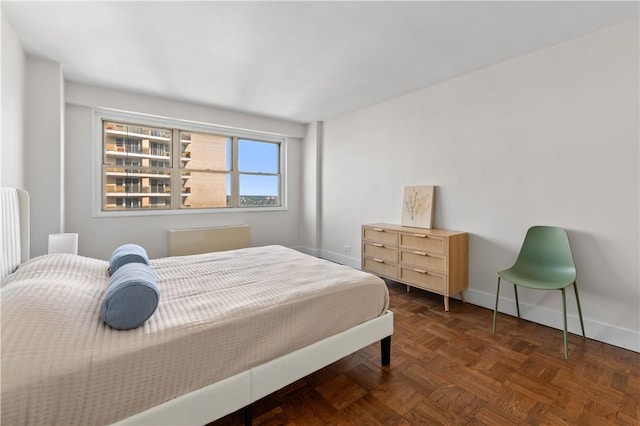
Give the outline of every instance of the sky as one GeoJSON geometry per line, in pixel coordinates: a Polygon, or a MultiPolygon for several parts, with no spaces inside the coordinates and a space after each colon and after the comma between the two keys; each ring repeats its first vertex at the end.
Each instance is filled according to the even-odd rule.
{"type": "MultiPolygon", "coordinates": [[[[257,142],[243,139],[239,139],[239,172],[254,172],[277,173],[279,160],[278,151],[278,144],[272,143],[257,142]]],[[[278,177],[272,176],[240,175],[240,195],[272,195],[274,196],[278,194],[278,177]]],[[[228,158],[228,166],[230,163],[230,152],[228,158]]],[[[229,184],[227,188],[229,192],[229,184]]]]}

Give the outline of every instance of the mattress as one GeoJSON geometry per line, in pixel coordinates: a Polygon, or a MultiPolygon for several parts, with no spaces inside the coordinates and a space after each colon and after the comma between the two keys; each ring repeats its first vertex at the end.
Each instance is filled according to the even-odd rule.
{"type": "Polygon", "coordinates": [[[384,314],[388,307],[388,291],[383,281],[375,276],[278,246],[268,246],[223,252],[152,260],[150,265],[156,270],[161,297],[157,311],[141,328],[124,331],[113,330],[99,319],[100,304],[108,283],[107,262],[70,254],[45,255],[28,261],[2,282],[1,297],[2,365],[1,424],[108,424],[271,360],[384,314]]]}

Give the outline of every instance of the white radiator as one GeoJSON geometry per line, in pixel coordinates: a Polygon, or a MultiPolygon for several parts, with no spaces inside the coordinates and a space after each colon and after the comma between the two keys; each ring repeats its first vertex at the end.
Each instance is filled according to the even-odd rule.
{"type": "Polygon", "coordinates": [[[250,225],[237,225],[231,226],[191,229],[168,230],[169,256],[179,256],[244,248],[251,246],[251,229],[250,225]]]}

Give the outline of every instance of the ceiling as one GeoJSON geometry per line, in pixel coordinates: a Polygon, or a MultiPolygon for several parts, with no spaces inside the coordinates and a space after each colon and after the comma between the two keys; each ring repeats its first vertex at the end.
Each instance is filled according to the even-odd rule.
{"type": "Polygon", "coordinates": [[[638,16],[639,2],[584,2],[580,1],[486,2],[415,2],[216,2],[134,2],[120,1],[98,2],[22,2],[2,1],[2,9],[27,53],[61,63],[65,80],[184,101],[304,123],[321,120],[411,92],[638,16]]]}

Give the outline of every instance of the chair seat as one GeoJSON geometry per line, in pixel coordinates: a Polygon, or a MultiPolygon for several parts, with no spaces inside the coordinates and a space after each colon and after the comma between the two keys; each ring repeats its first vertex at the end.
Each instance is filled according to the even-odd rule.
{"type": "Polygon", "coordinates": [[[573,270],[544,269],[539,267],[535,269],[531,269],[519,267],[513,267],[508,269],[498,272],[498,276],[503,279],[516,285],[529,288],[547,290],[551,290],[555,289],[559,290],[568,286],[575,282],[575,274],[573,270]]]}

